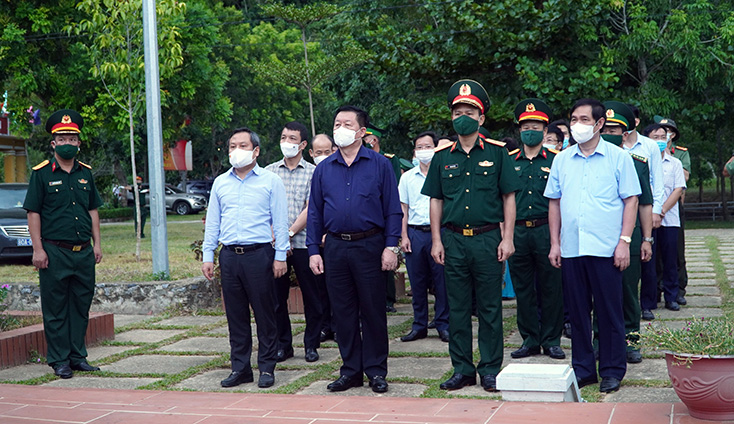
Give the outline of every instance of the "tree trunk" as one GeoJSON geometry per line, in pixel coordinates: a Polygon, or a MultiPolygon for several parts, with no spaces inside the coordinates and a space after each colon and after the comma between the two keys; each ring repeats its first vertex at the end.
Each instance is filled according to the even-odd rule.
{"type": "MultiPolygon", "coordinates": [[[[130,149],[134,194],[136,217],[136,224],[137,228],[136,235],[136,249],[135,253],[136,261],[140,262],[141,242],[141,233],[142,235],[141,220],[140,189],[137,180],[137,170],[135,156],[134,134],[133,113],[131,107],[128,111],[129,123],[130,149]]],[[[130,108],[132,99],[130,93],[128,105],[130,108]]]]}
{"type": "Polygon", "coordinates": [[[304,25],[301,29],[302,29],[302,40],[304,49],[304,53],[306,74],[306,86],[308,93],[311,124],[312,133],[311,134],[312,138],[316,135],[315,126],[315,122],[313,109],[312,92],[312,85],[310,79],[310,73],[308,61],[307,50],[306,33],[306,29],[304,25]]]}

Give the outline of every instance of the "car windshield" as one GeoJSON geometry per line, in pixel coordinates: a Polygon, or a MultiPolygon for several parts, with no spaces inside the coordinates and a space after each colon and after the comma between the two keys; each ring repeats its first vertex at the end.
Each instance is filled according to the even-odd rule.
{"type": "Polygon", "coordinates": [[[12,188],[4,187],[0,189],[0,209],[7,209],[22,208],[26,195],[27,191],[27,187],[22,187],[12,188]]]}
{"type": "Polygon", "coordinates": [[[177,188],[173,186],[169,185],[165,186],[170,190],[176,193],[186,194],[185,193],[184,191],[177,188]]]}

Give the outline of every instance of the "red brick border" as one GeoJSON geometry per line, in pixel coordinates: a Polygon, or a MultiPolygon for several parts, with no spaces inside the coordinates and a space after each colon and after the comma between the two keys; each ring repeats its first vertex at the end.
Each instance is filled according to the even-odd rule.
{"type": "MultiPolygon", "coordinates": [[[[30,352],[34,351],[41,355],[46,355],[47,348],[42,324],[37,324],[5,332],[0,332],[0,369],[23,364],[30,359],[30,352]]],[[[89,323],[85,339],[87,346],[95,345],[101,341],[114,339],[114,315],[110,313],[92,312],[89,319],[89,323]]],[[[23,316],[40,315],[40,311],[8,311],[7,314],[13,316],[23,316]]]]}

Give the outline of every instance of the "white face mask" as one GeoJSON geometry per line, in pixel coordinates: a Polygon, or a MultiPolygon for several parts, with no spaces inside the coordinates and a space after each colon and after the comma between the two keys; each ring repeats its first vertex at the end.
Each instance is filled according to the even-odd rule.
{"type": "Polygon", "coordinates": [[[577,143],[582,144],[588,142],[596,133],[593,128],[595,124],[591,125],[577,123],[571,126],[571,134],[577,143]]]}
{"type": "Polygon", "coordinates": [[[317,156],[313,158],[314,161],[317,166],[321,162],[328,157],[327,155],[320,155],[322,156],[317,156]]]}
{"type": "Polygon", "coordinates": [[[333,131],[333,137],[336,144],[340,147],[346,147],[352,145],[355,141],[356,131],[347,128],[343,126],[333,131]]]}
{"type": "Polygon", "coordinates": [[[285,158],[291,158],[297,156],[300,151],[299,145],[286,142],[280,144],[280,147],[283,154],[285,158]]]}
{"type": "Polygon", "coordinates": [[[229,153],[229,160],[232,167],[237,168],[243,168],[249,165],[253,162],[253,150],[236,149],[229,153]]]}
{"type": "Polygon", "coordinates": [[[418,150],[414,153],[416,157],[421,163],[426,164],[430,163],[434,155],[434,151],[433,149],[430,149],[426,150],[418,150]]]}
{"type": "Polygon", "coordinates": [[[547,149],[555,149],[556,145],[554,144],[550,144],[544,143],[543,146],[544,147],[547,149]]]}

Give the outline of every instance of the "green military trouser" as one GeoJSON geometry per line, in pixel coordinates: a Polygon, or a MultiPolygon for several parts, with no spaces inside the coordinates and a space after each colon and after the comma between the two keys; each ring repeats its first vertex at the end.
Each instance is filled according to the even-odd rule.
{"type": "Polygon", "coordinates": [[[47,346],[47,361],[49,365],[69,363],[75,365],[86,361],[87,353],[85,341],[90,308],[94,293],[95,283],[95,260],[92,245],[76,252],[43,242],[43,247],[48,257],[48,268],[39,270],[39,275],[44,329],[47,346]]]}
{"type": "Polygon", "coordinates": [[[517,301],[517,321],[518,329],[523,339],[523,345],[529,348],[559,346],[563,323],[563,293],[561,270],[552,266],[548,257],[550,246],[549,225],[542,225],[538,227],[530,228],[516,226],[514,236],[515,253],[509,259],[508,264],[517,301]],[[541,310],[540,320],[538,314],[539,305],[541,310]]]}
{"type": "Polygon", "coordinates": [[[445,265],[444,269],[449,307],[449,331],[450,335],[449,350],[455,373],[471,376],[478,372],[480,376],[499,373],[503,358],[502,303],[501,297],[502,285],[502,264],[497,259],[497,250],[500,240],[500,229],[472,236],[466,236],[450,231],[444,231],[442,236],[445,252],[445,265]],[[476,300],[479,323],[478,341],[480,356],[480,361],[476,368],[473,361],[472,324],[471,320],[472,306],[472,289],[476,290],[476,300]]]}

